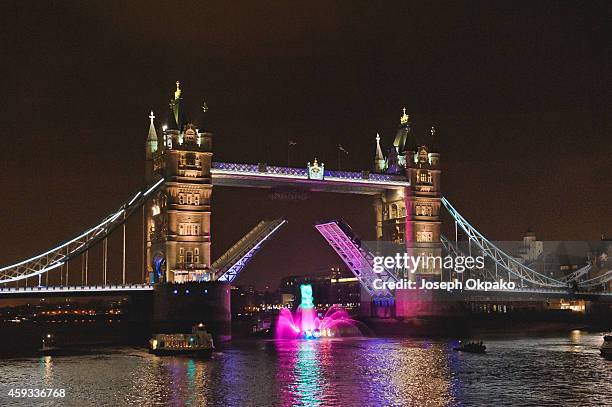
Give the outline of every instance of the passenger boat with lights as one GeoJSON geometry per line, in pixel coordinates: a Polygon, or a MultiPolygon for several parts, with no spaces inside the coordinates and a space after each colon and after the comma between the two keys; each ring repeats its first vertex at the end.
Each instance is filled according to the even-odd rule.
{"type": "Polygon", "coordinates": [[[156,334],[149,340],[149,352],[158,356],[173,355],[189,355],[205,357],[210,357],[214,350],[214,345],[212,336],[206,330],[204,325],[201,323],[194,326],[190,334],[156,334]]]}
{"type": "Polygon", "coordinates": [[[612,334],[608,334],[604,336],[604,341],[600,349],[601,355],[607,359],[612,359],[612,334]]]}

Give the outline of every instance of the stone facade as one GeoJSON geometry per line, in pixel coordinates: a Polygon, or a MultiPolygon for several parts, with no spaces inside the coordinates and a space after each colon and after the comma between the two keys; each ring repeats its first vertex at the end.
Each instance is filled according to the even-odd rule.
{"type": "Polygon", "coordinates": [[[184,116],[180,89],[177,83],[177,91],[171,102],[171,112],[170,121],[175,120],[169,128],[163,127],[162,137],[158,142],[156,151],[151,151],[151,144],[147,142],[147,180],[151,182],[161,176],[165,178],[165,183],[154,195],[145,208],[145,231],[147,243],[147,269],[151,281],[179,282],[196,281],[209,281],[212,277],[210,270],[211,260],[211,238],[210,234],[212,185],[211,173],[212,153],[212,134],[198,129],[192,121],[180,119],[184,116]]]}
{"type": "MultiPolygon", "coordinates": [[[[376,235],[379,240],[405,244],[409,255],[417,256],[437,256],[441,255],[440,232],[441,225],[440,212],[441,207],[440,180],[441,176],[440,163],[440,155],[435,149],[433,141],[435,132],[433,127],[429,138],[417,138],[412,132],[410,119],[404,108],[397,134],[386,160],[386,166],[378,166],[379,172],[396,173],[403,173],[411,186],[400,190],[389,190],[375,197],[374,205],[376,221],[376,235]]],[[[427,270],[417,270],[417,274],[440,274],[441,270],[431,268],[427,270]]],[[[376,145],[375,163],[379,163],[381,150],[377,134],[376,145]]]]}

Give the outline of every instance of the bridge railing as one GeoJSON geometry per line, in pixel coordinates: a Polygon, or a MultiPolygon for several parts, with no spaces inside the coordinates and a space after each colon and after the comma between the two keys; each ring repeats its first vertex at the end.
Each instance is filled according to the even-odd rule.
{"type": "Polygon", "coordinates": [[[215,279],[232,282],[238,275],[244,267],[267,240],[281,227],[288,222],[283,218],[267,221],[261,221],[242,238],[213,263],[211,267],[215,272],[215,279]]]}
{"type": "Polygon", "coordinates": [[[595,287],[606,284],[612,280],[612,270],[608,270],[607,272],[596,277],[583,281],[578,284],[580,288],[588,288],[595,287]]]}
{"type": "Polygon", "coordinates": [[[340,220],[336,220],[325,223],[319,223],[314,226],[338,255],[372,297],[383,298],[392,298],[393,294],[384,283],[381,288],[375,287],[375,281],[379,279],[381,283],[396,282],[399,280],[393,272],[383,267],[380,272],[375,272],[373,260],[374,256],[370,249],[362,243],[360,238],[355,234],[348,224],[340,220]]]}
{"type": "Polygon", "coordinates": [[[70,260],[80,255],[105,238],[118,226],[124,223],[134,211],[142,206],[153,192],[163,184],[164,179],[160,179],[148,188],[139,192],[129,201],[122,205],[120,209],[106,217],[102,222],[74,238],[52,249],[31,258],[6,267],[0,268],[0,284],[13,282],[41,275],[65,264],[70,260]]]}
{"type": "Polygon", "coordinates": [[[558,287],[560,288],[568,286],[567,282],[561,281],[537,272],[526,266],[504,252],[487,239],[470,224],[450,203],[445,197],[440,200],[458,226],[464,231],[470,240],[487,256],[491,259],[503,269],[522,280],[537,286],[550,287],[558,287]]]}
{"type": "MultiPolygon", "coordinates": [[[[292,167],[271,166],[264,164],[250,164],[238,163],[212,162],[212,170],[220,170],[230,172],[249,174],[262,174],[279,175],[307,179],[308,175],[308,171],[306,168],[292,167]]],[[[349,180],[356,181],[365,181],[385,183],[388,182],[407,182],[406,178],[400,175],[373,173],[366,171],[344,171],[324,170],[324,177],[328,178],[349,180]]]]}
{"type": "Polygon", "coordinates": [[[18,287],[0,287],[0,294],[5,293],[38,293],[42,292],[46,293],[51,292],[76,292],[99,291],[119,291],[126,290],[124,291],[137,290],[150,290],[153,286],[149,284],[113,284],[109,285],[98,284],[92,285],[44,286],[18,287]]]}

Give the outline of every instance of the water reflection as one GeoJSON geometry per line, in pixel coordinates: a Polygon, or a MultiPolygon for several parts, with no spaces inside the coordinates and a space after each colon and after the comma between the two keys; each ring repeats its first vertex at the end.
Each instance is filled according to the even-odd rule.
{"type": "Polygon", "coordinates": [[[453,404],[458,385],[451,387],[451,375],[449,365],[449,353],[444,345],[428,343],[412,344],[405,340],[401,344],[393,341],[373,340],[328,340],[310,341],[298,340],[296,341],[279,341],[276,346],[280,363],[276,378],[281,390],[282,406],[293,406],[387,405],[392,406],[426,405],[441,406],[453,404]]]}
{"type": "Polygon", "coordinates": [[[39,360],[41,375],[44,381],[45,385],[49,386],[51,384],[52,374],[52,361],[51,356],[42,356],[39,360]]]}
{"type": "Polygon", "coordinates": [[[276,342],[279,361],[279,366],[277,374],[277,382],[280,387],[282,406],[311,406],[334,405],[337,400],[334,385],[327,380],[328,373],[325,369],[333,363],[329,359],[329,349],[331,345],[330,341],[284,340],[276,342]]]}
{"type": "MultiPolygon", "coordinates": [[[[519,405],[604,405],[609,402],[612,373],[609,363],[598,354],[602,336],[582,331],[551,337],[489,340],[487,355],[455,353],[451,344],[438,341],[421,341],[386,339],[338,339],[311,341],[254,341],[233,346],[209,360],[175,357],[156,357],[143,350],[126,348],[102,351],[95,355],[11,359],[0,359],[0,388],[65,388],[67,396],[60,404],[71,406],[95,405],[124,406],[138,405],[197,406],[393,406],[519,405]]],[[[10,399],[5,392],[0,392],[0,406],[23,405],[23,400],[10,399]]],[[[36,405],[58,405],[57,400],[39,400],[36,405]]]]}

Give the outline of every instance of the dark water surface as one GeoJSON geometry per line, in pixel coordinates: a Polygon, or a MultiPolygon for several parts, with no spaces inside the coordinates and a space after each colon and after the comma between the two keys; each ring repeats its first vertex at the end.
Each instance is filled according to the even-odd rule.
{"type": "Polygon", "coordinates": [[[575,331],[566,335],[488,340],[488,353],[484,355],[455,353],[451,342],[401,339],[355,339],[308,341],[255,341],[235,344],[207,361],[180,357],[156,357],[138,348],[103,349],[96,355],[8,359],[0,359],[0,406],[25,405],[112,406],[142,405],[245,406],[477,406],[561,406],[612,405],[612,361],[607,361],[598,354],[602,336],[575,331]],[[66,397],[53,399],[19,399],[6,396],[11,388],[65,389],[66,397]]]}

